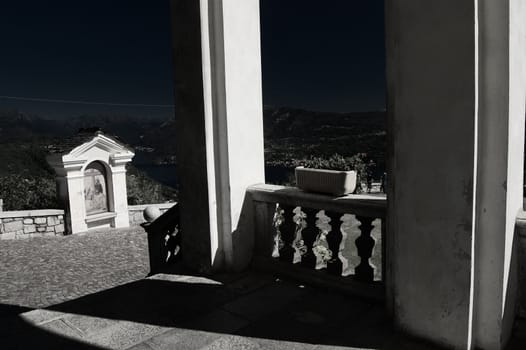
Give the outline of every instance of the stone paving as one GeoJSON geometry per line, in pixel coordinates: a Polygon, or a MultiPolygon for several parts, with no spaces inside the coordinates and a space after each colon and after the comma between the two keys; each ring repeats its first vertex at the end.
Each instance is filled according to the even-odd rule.
{"type": "MultiPolygon", "coordinates": [[[[279,279],[272,275],[252,272],[232,275],[216,275],[213,279],[186,275],[180,271],[172,274],[160,274],[145,278],[148,266],[145,235],[139,229],[93,232],[78,236],[0,242],[0,349],[131,349],[135,350],[260,349],[336,350],[351,349],[438,349],[395,332],[382,305],[358,298],[342,295],[279,279]]],[[[516,336],[509,349],[524,349],[525,339],[516,336]]]]}
{"type": "Polygon", "coordinates": [[[31,308],[42,308],[110,288],[145,277],[148,272],[148,260],[146,236],[141,227],[126,229],[109,229],[67,236],[43,237],[13,240],[0,240],[0,303],[31,308]]]}
{"type": "Polygon", "coordinates": [[[277,279],[270,275],[252,274],[230,277],[225,280],[181,275],[168,275],[164,274],[151,277],[50,307],[25,312],[0,326],[3,349],[127,349],[142,350],[189,349],[294,349],[317,350],[344,349],[435,349],[429,346],[398,335],[393,330],[382,305],[336,294],[277,279]]]}

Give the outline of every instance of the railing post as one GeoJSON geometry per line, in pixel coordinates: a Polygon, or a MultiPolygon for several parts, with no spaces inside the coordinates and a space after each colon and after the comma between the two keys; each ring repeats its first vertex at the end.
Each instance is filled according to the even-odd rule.
{"type": "Polygon", "coordinates": [[[386,308],[388,313],[391,317],[394,315],[394,301],[393,288],[392,267],[391,263],[393,246],[393,242],[392,237],[388,237],[387,233],[388,231],[388,226],[387,217],[385,216],[381,218],[381,230],[382,262],[381,279],[384,285],[385,301],[386,308]]]}
{"type": "Polygon", "coordinates": [[[382,217],[381,222],[381,234],[380,238],[381,244],[381,251],[382,249],[381,257],[382,261],[381,262],[381,280],[385,282],[387,279],[387,247],[386,234],[387,230],[386,219],[382,217]]]}
{"type": "Polygon", "coordinates": [[[358,254],[361,259],[360,263],[355,269],[355,278],[360,281],[368,282],[372,282],[374,279],[374,268],[370,264],[369,260],[372,255],[372,251],[375,245],[375,240],[371,236],[371,232],[373,228],[372,222],[375,218],[360,216],[356,216],[356,219],[361,223],[360,226],[361,234],[355,241],[356,247],[357,245],[358,254]]]}
{"type": "Polygon", "coordinates": [[[343,237],[341,230],[341,220],[342,214],[334,212],[326,212],[326,214],[330,219],[331,230],[327,236],[327,242],[332,254],[331,259],[327,263],[327,272],[332,275],[341,276],[342,274],[343,264],[339,257],[339,254],[343,237]]]}
{"type": "Polygon", "coordinates": [[[302,208],[302,210],[306,215],[306,221],[307,225],[302,231],[302,237],[304,244],[307,249],[301,260],[301,265],[305,267],[315,269],[317,260],[316,256],[313,251],[313,245],[316,240],[319,233],[319,230],[316,225],[316,215],[319,211],[318,209],[302,208]]]}
{"type": "MultiPolygon", "coordinates": [[[[171,264],[177,261],[181,255],[181,233],[178,228],[179,222],[179,205],[177,202],[174,206],[161,215],[156,218],[151,218],[152,222],[146,222],[141,225],[147,234],[150,266],[150,275],[161,271],[171,264]]],[[[145,213],[148,209],[148,208],[145,209],[145,213]]],[[[147,218],[148,214],[144,216],[147,218]]]]}
{"type": "Polygon", "coordinates": [[[293,263],[294,256],[295,250],[292,245],[295,239],[296,231],[296,224],[294,221],[294,207],[285,205],[279,205],[283,210],[283,216],[284,220],[280,227],[281,240],[283,244],[283,248],[279,249],[280,259],[282,261],[293,263]]]}

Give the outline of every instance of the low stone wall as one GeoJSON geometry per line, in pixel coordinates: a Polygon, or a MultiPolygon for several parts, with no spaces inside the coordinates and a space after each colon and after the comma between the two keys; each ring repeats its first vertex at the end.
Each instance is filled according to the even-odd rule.
{"type": "Polygon", "coordinates": [[[43,210],[11,211],[0,211],[0,239],[9,239],[48,236],[63,235],[65,231],[64,226],[64,210],[47,209],[43,210]]]}
{"type": "Polygon", "coordinates": [[[170,203],[149,204],[141,205],[128,205],[130,227],[131,226],[137,226],[145,222],[145,220],[143,216],[143,212],[145,208],[150,206],[159,208],[160,212],[162,214],[172,207],[176,203],[170,203]]]}

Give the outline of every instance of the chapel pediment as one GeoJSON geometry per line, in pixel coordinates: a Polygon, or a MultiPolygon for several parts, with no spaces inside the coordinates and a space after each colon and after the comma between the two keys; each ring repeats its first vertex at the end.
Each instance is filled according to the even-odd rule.
{"type": "Polygon", "coordinates": [[[105,152],[111,155],[128,155],[133,156],[134,153],[132,149],[121,142],[115,137],[106,135],[100,131],[96,131],[95,133],[90,133],[86,135],[78,135],[77,142],[75,147],[66,152],[62,153],[64,158],[82,158],[84,154],[90,154],[93,150],[105,152]],[[82,143],[78,142],[82,139],[82,143]]]}

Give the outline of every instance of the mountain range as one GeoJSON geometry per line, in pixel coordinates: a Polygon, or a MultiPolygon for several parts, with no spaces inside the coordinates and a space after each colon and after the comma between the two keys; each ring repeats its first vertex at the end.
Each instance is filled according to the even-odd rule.
{"type": "MultiPolygon", "coordinates": [[[[357,153],[365,153],[381,167],[385,164],[386,129],[385,112],[337,113],[309,111],[295,108],[265,106],[263,113],[266,161],[272,164],[278,164],[291,158],[302,158],[313,156],[325,157],[337,153],[347,157],[357,153]]],[[[14,110],[0,110],[0,144],[27,143],[42,145],[59,144],[64,137],[74,135],[79,129],[97,127],[105,132],[119,137],[122,141],[136,149],[138,163],[149,162],[160,164],[173,163],[175,159],[175,132],[176,124],[174,119],[145,118],[125,115],[84,115],[58,120],[42,118],[38,116],[24,114],[14,110]]]]}

